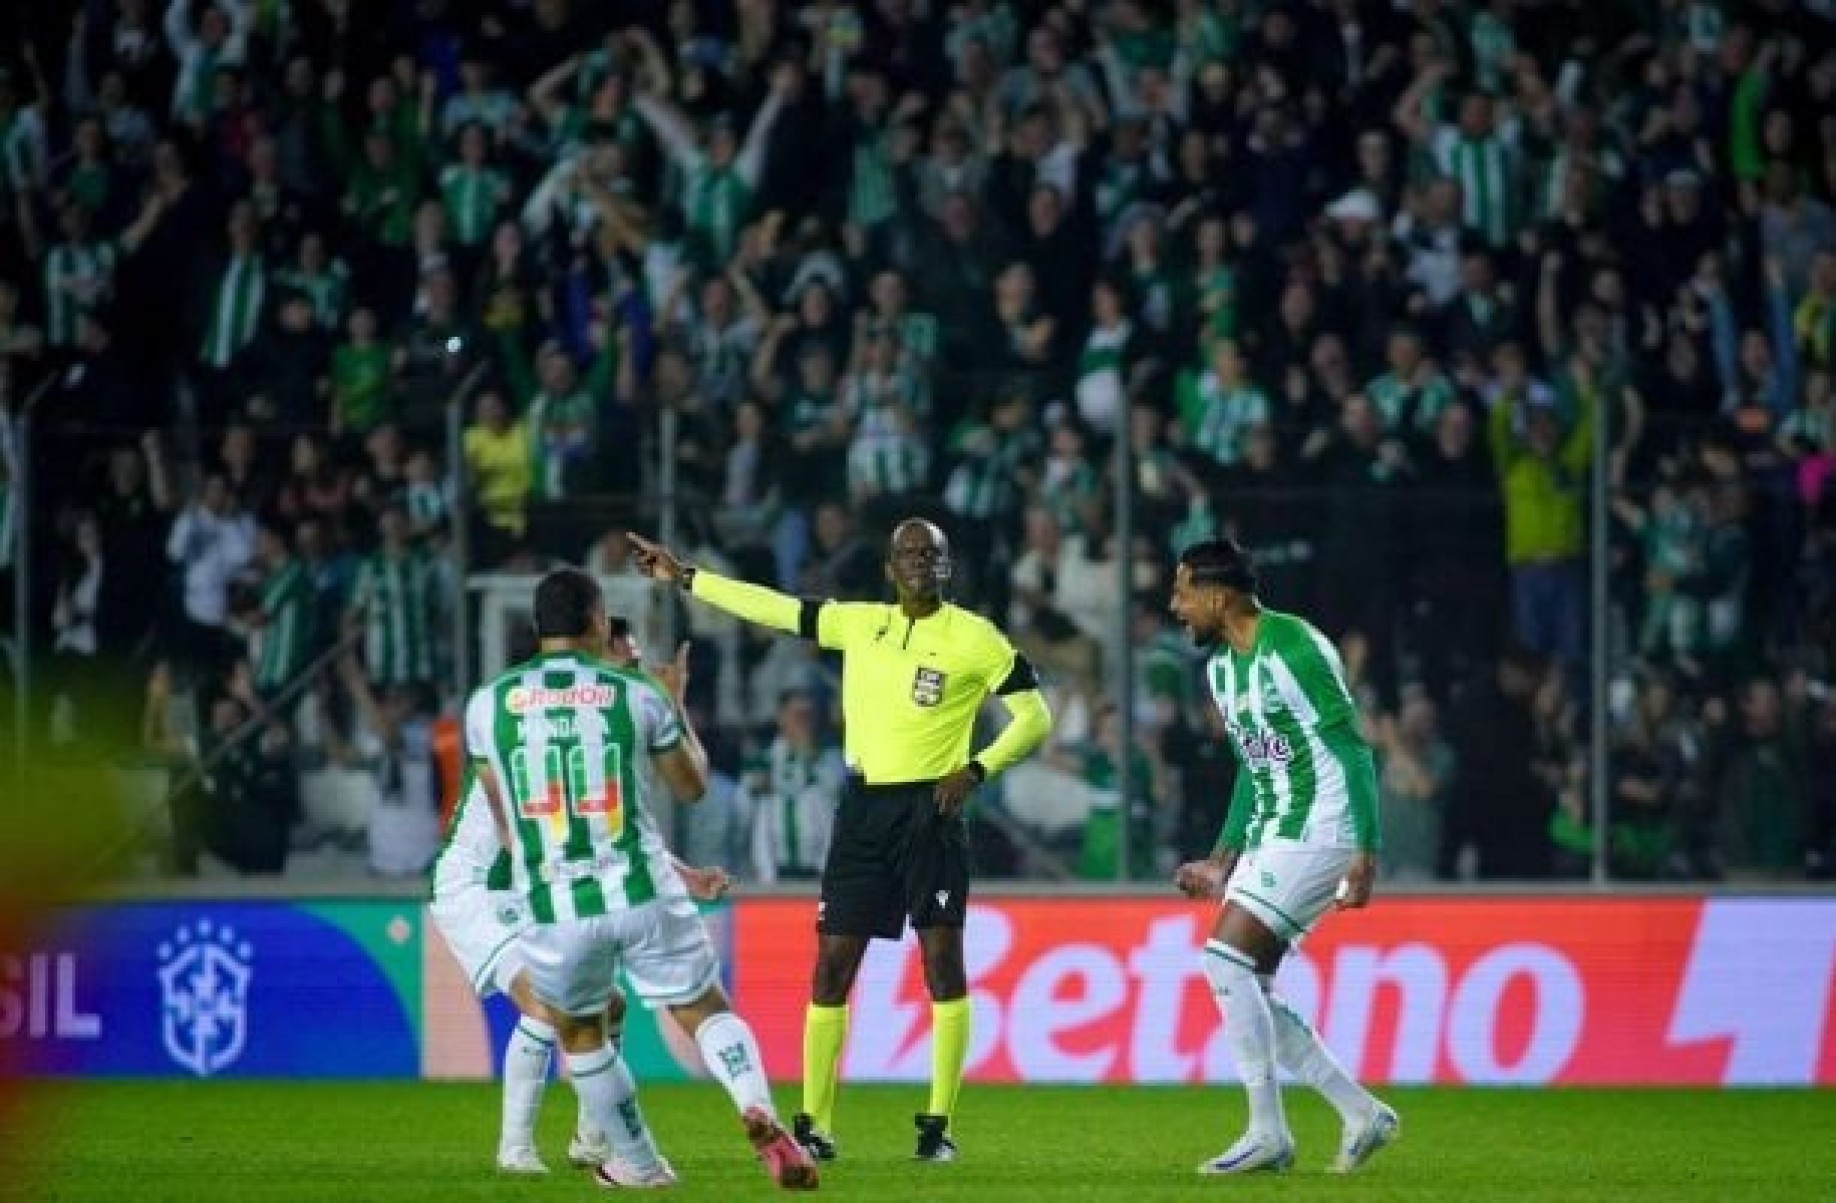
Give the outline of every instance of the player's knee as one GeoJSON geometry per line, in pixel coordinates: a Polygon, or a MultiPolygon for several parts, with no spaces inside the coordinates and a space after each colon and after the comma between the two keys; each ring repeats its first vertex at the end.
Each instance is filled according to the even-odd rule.
{"type": "Polygon", "coordinates": [[[966,975],[961,947],[927,949],[924,956],[924,965],[927,987],[933,999],[937,1001],[947,1001],[964,996],[966,992],[966,975]]]}
{"type": "Polygon", "coordinates": [[[570,1054],[582,1054],[595,1051],[607,1042],[600,1015],[586,1017],[570,1016],[556,1011],[551,1014],[551,1021],[555,1027],[559,1043],[563,1051],[570,1054]]]}
{"type": "Polygon", "coordinates": [[[850,992],[858,963],[857,959],[840,950],[826,949],[819,952],[815,965],[812,984],[812,998],[818,1005],[835,1006],[845,1003],[850,992]]]}
{"type": "Polygon", "coordinates": [[[1220,941],[1212,940],[1207,943],[1200,956],[1202,970],[1214,995],[1224,997],[1239,991],[1262,989],[1252,961],[1246,953],[1220,941]]]}

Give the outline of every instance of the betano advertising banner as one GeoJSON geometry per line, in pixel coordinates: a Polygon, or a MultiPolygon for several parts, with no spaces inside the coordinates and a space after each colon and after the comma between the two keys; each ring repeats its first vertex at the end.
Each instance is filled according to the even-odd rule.
{"type": "MultiPolygon", "coordinates": [[[[1836,898],[1676,898],[1387,898],[1369,911],[1332,916],[1285,967],[1277,986],[1358,1073],[1371,1081],[1509,1084],[1836,1084],[1836,898]]],[[[0,1061],[52,1076],[492,1077],[513,1017],[504,1000],[477,1001],[416,902],[400,901],[123,903],[73,910],[29,951],[0,949],[0,1061]]],[[[972,907],[966,943],[976,1020],[968,1072],[978,1081],[1229,1081],[1233,1065],[1196,959],[1215,911],[1173,900],[1136,898],[990,899],[972,907]]],[[[707,914],[738,1005],[758,1032],[773,1077],[796,1079],[814,936],[814,901],[753,898],[707,914]]],[[[856,988],[844,1072],[852,1080],[924,1080],[929,1074],[929,1009],[914,941],[873,943],[856,988]]],[[[700,1072],[696,1051],[671,1023],[632,1005],[624,1047],[640,1080],[679,1079],[700,1072]]]]}
{"type": "MultiPolygon", "coordinates": [[[[1387,898],[1367,911],[1330,916],[1285,965],[1276,986],[1358,1075],[1370,1081],[1496,1084],[1836,1084],[1836,898],[1437,898],[1387,898]]],[[[972,1080],[995,1082],[1195,1082],[1233,1079],[1232,1060],[1197,961],[1216,909],[1163,900],[1069,898],[1058,900],[982,900],[970,910],[965,944],[975,1019],[967,1070],[972,1080]]],[[[758,899],[738,909],[737,1004],[757,1029],[771,1075],[791,1079],[799,1073],[802,1013],[814,943],[813,902],[758,899]]],[[[842,1074],[849,1080],[922,1081],[929,1075],[929,1009],[916,942],[875,942],[857,980],[842,1074]]]]}

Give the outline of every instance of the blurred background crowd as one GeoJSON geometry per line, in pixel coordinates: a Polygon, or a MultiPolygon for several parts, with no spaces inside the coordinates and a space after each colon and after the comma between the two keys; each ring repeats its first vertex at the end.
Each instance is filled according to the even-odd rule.
{"type": "Polygon", "coordinates": [[[434,850],[460,670],[494,671],[519,640],[487,631],[491,585],[563,560],[595,569],[653,656],[693,638],[692,708],[721,769],[712,799],[676,826],[683,853],[766,880],[815,874],[841,778],[832,665],[795,642],[742,631],[639,580],[623,532],[665,530],[697,560],[802,593],[876,596],[891,519],[933,516],[956,541],[958,599],[998,619],[1041,668],[1059,720],[1051,749],[977,803],[985,873],[1102,880],[1155,877],[1214,838],[1234,771],[1188,645],[1164,613],[1171,559],[1189,541],[1224,531],[1256,551],[1268,605],[1313,616],[1341,646],[1381,763],[1387,874],[1401,882],[1585,875],[1597,849],[1587,742],[1594,669],[1608,673],[1607,862],[1615,878],[1664,880],[1827,876],[1836,828],[1836,440],[1836,11],[1826,2],[1711,0],[879,0],[865,6],[764,0],[77,0],[11,11],[0,92],[0,479],[32,471],[29,511],[0,502],[0,572],[28,548],[34,755],[121,749],[164,772],[170,871],[418,873],[434,850]],[[1124,487],[1133,539],[1115,534],[1124,487]]]}

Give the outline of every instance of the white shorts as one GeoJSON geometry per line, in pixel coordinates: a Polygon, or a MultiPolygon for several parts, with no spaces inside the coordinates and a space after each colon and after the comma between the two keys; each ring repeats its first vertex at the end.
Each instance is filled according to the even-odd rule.
{"type": "Polygon", "coordinates": [[[523,897],[513,891],[493,891],[480,884],[444,892],[437,891],[428,907],[432,919],[476,993],[482,998],[501,992],[507,994],[517,972],[525,968],[519,938],[532,926],[523,897]]]}
{"type": "Polygon", "coordinates": [[[650,1008],[682,1005],[697,999],[719,980],[719,964],[707,932],[691,899],[680,897],[657,900],[607,915],[528,927],[519,942],[532,989],[538,998],[566,1014],[585,1017],[606,1009],[614,990],[617,973],[621,967],[634,990],[650,1008]]]}
{"type": "Polygon", "coordinates": [[[1356,849],[1276,843],[1243,853],[1231,876],[1225,895],[1226,904],[1233,902],[1256,917],[1278,937],[1291,944],[1298,943],[1334,903],[1339,884],[1358,853],[1356,849]]]}

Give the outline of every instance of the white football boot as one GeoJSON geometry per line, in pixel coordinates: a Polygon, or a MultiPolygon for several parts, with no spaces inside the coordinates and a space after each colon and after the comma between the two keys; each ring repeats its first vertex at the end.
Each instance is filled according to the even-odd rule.
{"type": "Polygon", "coordinates": [[[568,1159],[575,1168],[589,1169],[604,1164],[612,1155],[609,1142],[603,1133],[586,1130],[577,1130],[571,1139],[568,1148],[568,1159]]]}
{"type": "Polygon", "coordinates": [[[1291,1167],[1294,1160],[1294,1145],[1291,1137],[1286,1134],[1267,1134],[1252,1131],[1246,1134],[1222,1153],[1198,1167],[1198,1173],[1205,1175],[1229,1175],[1259,1172],[1281,1172],[1291,1167]]]}
{"type": "Polygon", "coordinates": [[[607,1189],[618,1188],[656,1189],[672,1187],[678,1184],[678,1178],[668,1161],[659,1157],[654,1167],[640,1169],[617,1157],[611,1157],[593,1170],[592,1179],[595,1185],[607,1189]]]}
{"type": "Polygon", "coordinates": [[[551,1171],[533,1148],[527,1145],[501,1148],[497,1154],[496,1165],[500,1173],[525,1176],[537,1176],[546,1175],[551,1171]]]}
{"type": "Polygon", "coordinates": [[[1396,1141],[1400,1134],[1400,1119],[1392,1108],[1379,1101],[1362,1122],[1345,1128],[1337,1157],[1328,1170],[1334,1174],[1347,1174],[1355,1171],[1383,1148],[1396,1141]]]}

